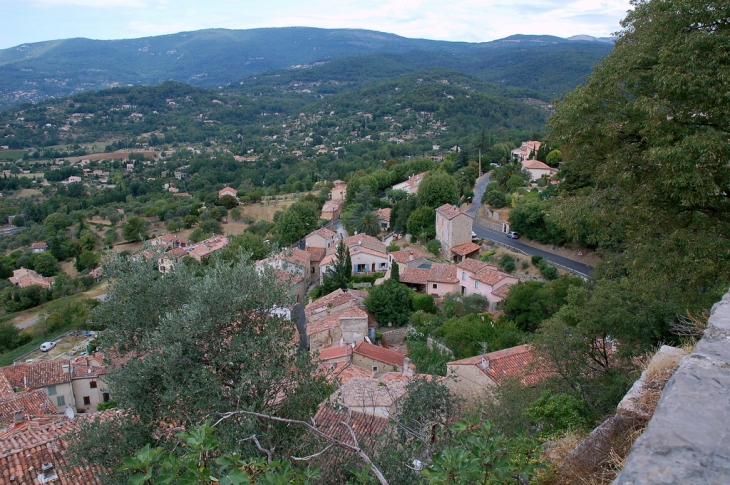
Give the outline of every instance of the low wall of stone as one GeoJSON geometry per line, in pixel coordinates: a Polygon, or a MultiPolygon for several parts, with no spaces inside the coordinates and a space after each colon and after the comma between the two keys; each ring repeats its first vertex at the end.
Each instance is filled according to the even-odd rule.
{"type": "Polygon", "coordinates": [[[645,431],[634,444],[622,470],[612,485],[730,484],[730,292],[712,308],[708,328],[692,353],[683,359],[665,388],[654,413],[645,431]]]}

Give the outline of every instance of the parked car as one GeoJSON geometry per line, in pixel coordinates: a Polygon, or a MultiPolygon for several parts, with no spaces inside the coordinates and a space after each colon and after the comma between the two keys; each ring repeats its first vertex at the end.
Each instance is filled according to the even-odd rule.
{"type": "Polygon", "coordinates": [[[40,345],[40,349],[42,352],[46,352],[51,350],[52,349],[56,346],[56,343],[54,342],[45,342],[40,345]]]}
{"type": "Polygon", "coordinates": [[[471,236],[472,240],[478,239],[478,238],[477,234],[473,231],[471,231],[471,236]]]}
{"type": "Polygon", "coordinates": [[[519,233],[518,233],[514,231],[510,231],[505,235],[509,238],[514,239],[519,239],[520,237],[519,233]]]}

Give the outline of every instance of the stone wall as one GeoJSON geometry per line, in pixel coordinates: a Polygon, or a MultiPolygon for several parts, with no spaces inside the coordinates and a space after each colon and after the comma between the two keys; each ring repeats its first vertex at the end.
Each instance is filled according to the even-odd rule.
{"type": "Polygon", "coordinates": [[[730,484],[730,292],[712,308],[709,325],[693,352],[682,360],[677,370],[667,384],[647,428],[634,444],[622,470],[613,485],[730,484]]]}

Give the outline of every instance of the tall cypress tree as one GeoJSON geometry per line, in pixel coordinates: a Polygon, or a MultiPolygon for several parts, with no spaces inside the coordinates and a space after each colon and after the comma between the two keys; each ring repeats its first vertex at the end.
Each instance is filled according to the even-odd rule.
{"type": "Polygon", "coordinates": [[[392,265],[391,268],[391,272],[390,279],[394,280],[399,282],[399,267],[397,261],[394,260],[392,265]]]}

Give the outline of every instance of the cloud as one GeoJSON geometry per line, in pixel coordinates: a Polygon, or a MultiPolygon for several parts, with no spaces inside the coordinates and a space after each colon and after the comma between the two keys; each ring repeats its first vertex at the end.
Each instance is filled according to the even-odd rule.
{"type": "Polygon", "coordinates": [[[148,6],[148,3],[143,0],[31,0],[27,2],[49,7],[58,7],[69,6],[89,8],[117,8],[121,7],[126,8],[144,8],[148,6]]]}

